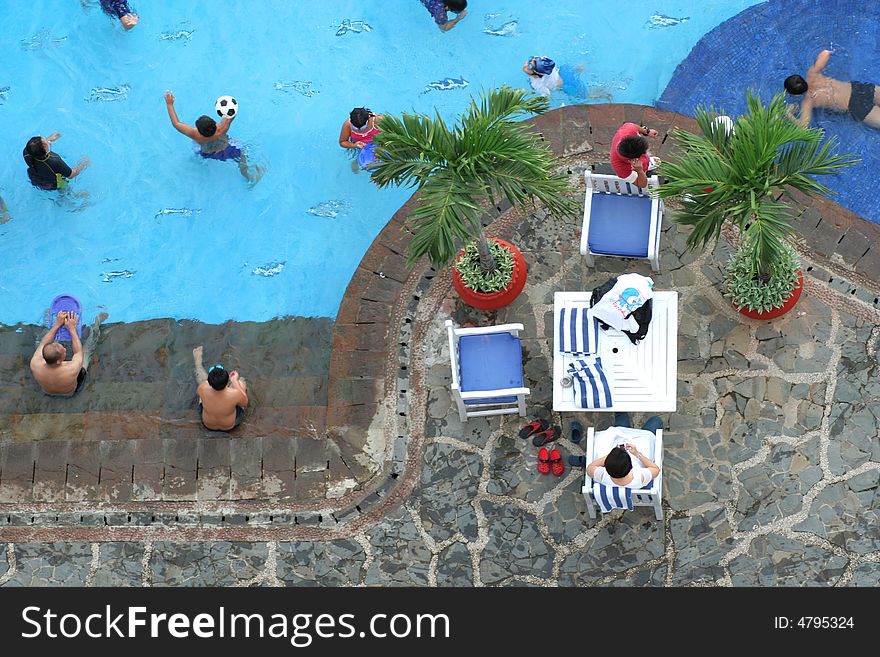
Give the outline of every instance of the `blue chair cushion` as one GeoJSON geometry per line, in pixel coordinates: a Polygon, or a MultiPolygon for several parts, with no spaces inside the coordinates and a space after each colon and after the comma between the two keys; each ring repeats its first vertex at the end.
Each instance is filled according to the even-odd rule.
{"type": "MultiPolygon", "coordinates": [[[[480,391],[488,391],[523,387],[522,350],[520,339],[507,332],[489,334],[460,336],[459,341],[460,386],[461,392],[480,391]]],[[[512,403],[516,401],[516,396],[507,396],[464,401],[467,404],[512,403]]]]}
{"type": "Polygon", "coordinates": [[[651,220],[651,198],[647,196],[635,196],[600,193],[593,193],[588,240],[590,252],[597,254],[605,254],[629,257],[647,257],[651,220]]]}

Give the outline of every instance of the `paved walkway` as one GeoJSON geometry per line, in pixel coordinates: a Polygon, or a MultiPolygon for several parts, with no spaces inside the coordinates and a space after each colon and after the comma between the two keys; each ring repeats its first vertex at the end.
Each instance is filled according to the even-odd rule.
{"type": "MultiPolygon", "coordinates": [[[[489,230],[515,242],[527,257],[529,280],[524,295],[494,315],[463,307],[452,291],[448,273],[436,276],[428,267],[397,274],[396,295],[380,302],[352,294],[337,323],[332,359],[353,362],[362,351],[362,370],[337,371],[328,389],[340,381],[367,381],[361,421],[352,412],[348,422],[328,429],[372,443],[387,454],[386,471],[347,499],[328,499],[308,509],[277,500],[161,501],[152,504],[3,504],[0,524],[0,585],[759,585],[880,586],[880,342],[877,275],[817,255],[805,233],[806,292],[793,312],[774,322],[756,322],[736,314],[719,293],[721,254],[690,255],[684,248],[685,232],[667,223],[662,240],[661,274],[653,275],[657,288],[680,292],[679,412],[665,415],[664,520],[659,523],[648,508],[589,520],[579,491],[582,472],[568,469],[561,479],[536,472],[536,450],[516,437],[520,418],[475,419],[462,426],[448,399],[449,365],[442,322],[523,322],[530,412],[550,414],[552,292],[591,289],[611,273],[649,269],[614,259],[599,260],[598,271],[588,271],[577,251],[579,219],[504,211],[489,230]],[[388,341],[358,342],[358,313],[366,301],[388,305],[359,317],[370,335],[370,324],[386,326],[388,341]],[[343,332],[355,357],[336,351],[343,332]]],[[[652,109],[591,106],[589,113],[572,107],[536,121],[582,189],[582,170],[605,158],[618,113],[656,125],[678,119],[652,109]]],[[[370,250],[351,286],[361,291],[387,275],[370,250]]],[[[402,230],[395,219],[377,242],[392,263],[387,232],[402,230]]],[[[608,426],[605,414],[581,414],[584,425],[608,426]]],[[[827,227],[836,210],[821,203],[812,205],[827,227]]],[[[564,453],[581,453],[567,440],[559,441],[564,453]]],[[[553,417],[566,428],[574,416],[553,417]]]]}

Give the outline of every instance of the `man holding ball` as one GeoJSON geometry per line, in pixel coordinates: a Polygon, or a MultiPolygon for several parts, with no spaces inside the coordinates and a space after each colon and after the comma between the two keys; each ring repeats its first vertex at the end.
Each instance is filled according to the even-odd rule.
{"type": "MultiPolygon", "coordinates": [[[[251,172],[247,165],[246,154],[235,144],[230,141],[227,134],[232,121],[237,114],[233,111],[223,115],[219,124],[212,118],[206,115],[199,116],[194,127],[181,122],[178,118],[174,105],[174,94],[170,91],[166,91],[164,96],[169,117],[175,129],[199,144],[199,153],[203,158],[221,160],[233,160],[238,162],[240,171],[245,178],[254,184],[262,177],[263,169],[257,165],[251,172]]],[[[217,109],[219,115],[225,111],[220,108],[220,101],[230,97],[222,97],[218,100],[217,109]]],[[[231,99],[237,108],[237,103],[231,99]]]]}

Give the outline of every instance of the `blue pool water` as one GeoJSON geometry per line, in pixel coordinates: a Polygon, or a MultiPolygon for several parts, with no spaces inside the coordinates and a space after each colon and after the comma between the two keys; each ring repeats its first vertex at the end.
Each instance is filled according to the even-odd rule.
{"type": "Polygon", "coordinates": [[[334,317],[348,282],[367,247],[411,190],[376,190],[365,173],[352,175],[347,154],[337,144],[340,127],[352,107],[363,105],[385,112],[438,110],[451,119],[480,88],[527,83],[519,68],[528,55],[545,54],[570,67],[582,66],[588,98],[555,97],[554,104],[577,102],[655,102],[675,68],[704,33],[755,2],[751,0],[659,0],[627,6],[625,27],[617,4],[587,0],[555,0],[536,11],[535,2],[473,0],[469,15],[448,33],[441,32],[418,0],[304,2],[274,1],[178,2],[154,0],[140,3],[140,24],[128,33],[100,11],[96,2],[0,2],[0,119],[3,123],[0,192],[13,219],[0,225],[0,323],[37,322],[53,297],[64,292],[81,298],[88,319],[102,305],[116,322],[168,317],[207,321],[260,320],[289,315],[334,317]],[[173,89],[180,119],[191,125],[200,114],[211,113],[216,96],[230,93],[238,99],[241,113],[229,133],[247,145],[251,160],[266,167],[265,177],[251,189],[233,164],[203,160],[194,154],[191,142],[170,126],[162,94],[173,89]],[[89,199],[36,190],[28,182],[20,152],[29,136],[63,132],[53,147],[71,166],[86,153],[93,165],[72,183],[73,192],[88,192],[89,199]],[[630,41],[621,46],[621,29],[630,41]]]}
{"type": "MultiPolygon", "coordinates": [[[[805,5],[804,0],[771,0],[737,15],[706,34],[676,70],[657,105],[689,115],[698,104],[713,104],[733,117],[745,111],[745,88],[753,88],[766,100],[783,90],[783,80],[792,73],[804,75],[820,51],[827,48],[833,52],[824,74],[840,80],[854,80],[880,84],[880,3],[873,0],[811,0],[805,5]]],[[[880,164],[880,130],[855,121],[849,114],[816,110],[811,124],[825,130],[826,136],[838,138],[838,152],[855,154],[862,160],[841,175],[823,177],[822,182],[834,192],[833,200],[864,218],[880,224],[880,209],[876,197],[876,173],[880,164]]],[[[797,98],[788,95],[787,102],[800,102],[797,98]]]]}

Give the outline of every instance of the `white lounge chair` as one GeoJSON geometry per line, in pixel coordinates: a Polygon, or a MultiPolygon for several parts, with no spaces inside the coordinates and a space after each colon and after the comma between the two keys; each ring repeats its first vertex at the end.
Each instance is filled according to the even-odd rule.
{"type": "Polygon", "coordinates": [[[523,385],[522,349],[518,331],[524,330],[522,324],[509,324],[489,327],[457,328],[451,320],[446,320],[448,334],[452,376],[452,392],[462,423],[471,417],[517,413],[521,416],[526,416],[525,397],[531,391],[523,385]]]}
{"type": "Polygon", "coordinates": [[[649,194],[648,190],[660,187],[657,175],[648,178],[648,188],[640,188],[616,176],[594,173],[585,171],[586,189],[580,251],[589,267],[594,267],[593,255],[602,255],[627,258],[649,259],[653,271],[659,272],[659,244],[664,207],[662,200],[649,194]]]}
{"type": "MultiPolygon", "coordinates": [[[[663,429],[658,429],[654,438],[650,445],[638,445],[639,449],[660,468],[660,474],[645,487],[640,489],[628,489],[633,507],[640,506],[648,506],[653,507],[657,521],[664,519],[661,504],[662,483],[663,471],[662,465],[663,453],[662,443],[663,429]]],[[[588,464],[598,458],[607,454],[614,445],[601,441],[596,440],[594,427],[588,427],[586,441],[586,460],[588,464]]],[[[596,518],[596,503],[593,498],[594,492],[594,481],[585,474],[582,492],[586,501],[589,518],[596,518]]],[[[627,489],[619,486],[605,486],[604,488],[610,499],[623,499],[627,493],[627,489]]]]}

